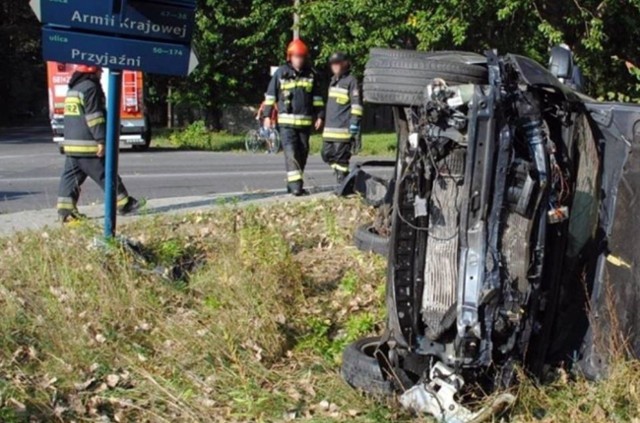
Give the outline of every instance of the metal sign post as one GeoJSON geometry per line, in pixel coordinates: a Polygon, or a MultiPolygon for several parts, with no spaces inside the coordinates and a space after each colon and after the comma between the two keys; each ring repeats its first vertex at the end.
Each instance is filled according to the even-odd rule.
{"type": "Polygon", "coordinates": [[[119,70],[111,70],[108,79],[108,92],[106,134],[105,157],[105,210],[104,233],[105,238],[112,238],[115,234],[117,214],[117,182],[120,127],[120,108],[122,88],[122,72],[119,70]]]}
{"type": "Polygon", "coordinates": [[[293,25],[293,39],[299,39],[300,37],[300,0],[294,0],[294,4],[293,25]]]}
{"type": "Polygon", "coordinates": [[[188,75],[198,66],[198,60],[190,44],[195,25],[196,0],[31,0],[30,4],[38,19],[45,24],[42,31],[43,59],[64,63],[92,65],[110,69],[108,88],[107,125],[105,152],[105,220],[104,233],[106,238],[114,237],[116,226],[116,202],[120,124],[120,108],[122,91],[122,70],[132,70],[169,75],[188,75]]]}

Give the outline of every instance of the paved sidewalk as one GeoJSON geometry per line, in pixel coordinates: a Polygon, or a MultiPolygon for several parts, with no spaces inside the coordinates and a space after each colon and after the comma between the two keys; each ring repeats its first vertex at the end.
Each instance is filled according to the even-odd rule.
{"type": "MultiPolygon", "coordinates": [[[[312,195],[303,197],[293,197],[287,194],[283,190],[265,191],[250,193],[233,193],[221,195],[183,197],[159,199],[150,199],[144,208],[139,214],[132,216],[118,216],[118,225],[143,217],[161,214],[179,214],[212,210],[223,205],[236,204],[242,205],[259,204],[271,204],[281,202],[303,201],[315,198],[324,198],[329,196],[333,187],[317,187],[310,189],[312,195]]],[[[49,226],[55,227],[60,225],[57,220],[57,209],[44,209],[5,214],[0,214],[0,236],[7,236],[19,231],[43,229],[49,226]]],[[[95,219],[102,224],[102,220],[104,216],[104,204],[81,206],[80,210],[90,218],[95,219]]]]}

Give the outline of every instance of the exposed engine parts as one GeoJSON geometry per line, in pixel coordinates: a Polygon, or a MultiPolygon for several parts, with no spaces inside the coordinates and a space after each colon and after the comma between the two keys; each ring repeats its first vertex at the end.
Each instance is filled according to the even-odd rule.
{"type": "Polygon", "coordinates": [[[548,227],[569,218],[570,190],[566,182],[569,172],[566,159],[549,132],[544,107],[546,93],[523,88],[509,61],[489,56],[490,79],[486,85],[450,85],[439,77],[426,87],[424,105],[409,108],[412,132],[405,141],[405,153],[398,184],[397,260],[393,269],[397,316],[402,338],[408,341],[408,348],[400,343],[389,346],[387,372],[400,380],[410,380],[412,387],[401,396],[401,402],[408,408],[428,413],[448,423],[474,421],[477,416],[457,402],[466,381],[474,383],[493,377],[492,386],[504,385],[512,376],[505,376],[504,366],[512,366],[514,357],[522,358],[539,323],[537,309],[544,302],[531,300],[540,297],[548,227]],[[408,358],[414,354],[424,357],[423,361],[408,358]],[[409,237],[413,243],[403,247],[409,237]],[[410,266],[405,260],[416,261],[410,266]]]}
{"type": "Polygon", "coordinates": [[[636,314],[640,288],[638,270],[634,263],[639,263],[637,198],[640,184],[640,156],[632,153],[640,143],[640,105],[598,102],[578,93],[532,59],[523,56],[453,52],[424,52],[373,48],[365,73],[364,99],[370,103],[392,105],[398,136],[398,150],[388,246],[387,329],[380,337],[358,340],[345,351],[342,374],[351,385],[369,393],[399,394],[401,404],[414,412],[430,414],[443,423],[475,423],[492,420],[496,414],[513,403],[513,397],[499,392],[518,382],[518,366],[531,376],[542,377],[547,369],[561,366],[591,378],[606,377],[612,353],[624,345],[640,356],[640,317],[636,314]],[[489,391],[495,400],[479,411],[466,400],[489,391]]]}
{"type": "Polygon", "coordinates": [[[464,380],[452,369],[438,362],[431,368],[428,383],[417,384],[405,392],[400,398],[400,402],[404,407],[417,413],[428,414],[436,418],[437,422],[456,423],[479,423],[487,420],[509,408],[515,401],[515,396],[508,393],[499,394],[491,403],[478,411],[473,412],[459,403],[456,398],[464,386],[464,380]]]}

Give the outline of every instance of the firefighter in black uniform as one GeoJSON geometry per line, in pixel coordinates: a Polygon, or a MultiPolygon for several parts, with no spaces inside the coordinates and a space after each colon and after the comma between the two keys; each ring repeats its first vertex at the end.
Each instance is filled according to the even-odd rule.
{"type": "Polygon", "coordinates": [[[313,125],[317,131],[322,127],[324,114],[324,103],[318,77],[308,62],[309,49],[301,40],[297,39],[290,43],[287,49],[287,64],[282,66],[274,73],[266,93],[263,111],[264,127],[270,128],[272,109],[277,103],[278,111],[278,123],[286,162],[287,180],[287,188],[289,192],[296,196],[304,195],[304,172],[309,152],[309,139],[313,125]]]}
{"type": "MultiPolygon", "coordinates": [[[[63,149],[66,156],[65,164],[59,187],[57,206],[59,217],[63,223],[68,223],[85,217],[78,212],[77,205],[81,186],[88,176],[104,190],[105,184],[105,176],[104,147],[106,132],[106,121],[105,96],[100,82],[101,68],[94,66],[77,65],[69,84],[69,89],[65,100],[63,149]]],[[[119,214],[128,214],[137,210],[142,204],[128,194],[118,175],[117,182],[117,205],[119,214]]]]}
{"type": "Polygon", "coordinates": [[[360,123],[363,113],[360,90],[357,79],[350,72],[350,64],[346,54],[337,51],[331,56],[329,61],[333,75],[329,86],[326,113],[326,120],[323,137],[322,159],[334,169],[338,184],[342,183],[349,170],[349,163],[351,158],[352,144],[360,133],[360,123]]]}

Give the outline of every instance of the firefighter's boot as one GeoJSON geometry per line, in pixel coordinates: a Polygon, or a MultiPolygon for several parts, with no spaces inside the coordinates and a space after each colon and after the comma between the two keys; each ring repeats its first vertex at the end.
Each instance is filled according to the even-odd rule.
{"type": "Polygon", "coordinates": [[[133,214],[141,209],[146,204],[146,200],[138,200],[132,197],[128,197],[127,201],[122,207],[118,207],[117,211],[119,215],[128,215],[133,214]]]}
{"type": "Polygon", "coordinates": [[[76,209],[71,210],[63,210],[65,211],[59,210],[58,213],[58,218],[60,222],[64,225],[71,225],[79,223],[83,221],[87,220],[87,216],[81,213],[76,209]]]}
{"type": "Polygon", "coordinates": [[[336,180],[338,185],[342,185],[342,184],[348,175],[350,173],[337,169],[335,170],[336,180]]]}
{"type": "Polygon", "coordinates": [[[297,197],[301,196],[308,195],[308,191],[303,188],[303,181],[296,181],[294,182],[290,182],[288,185],[288,190],[292,195],[297,197]]]}

